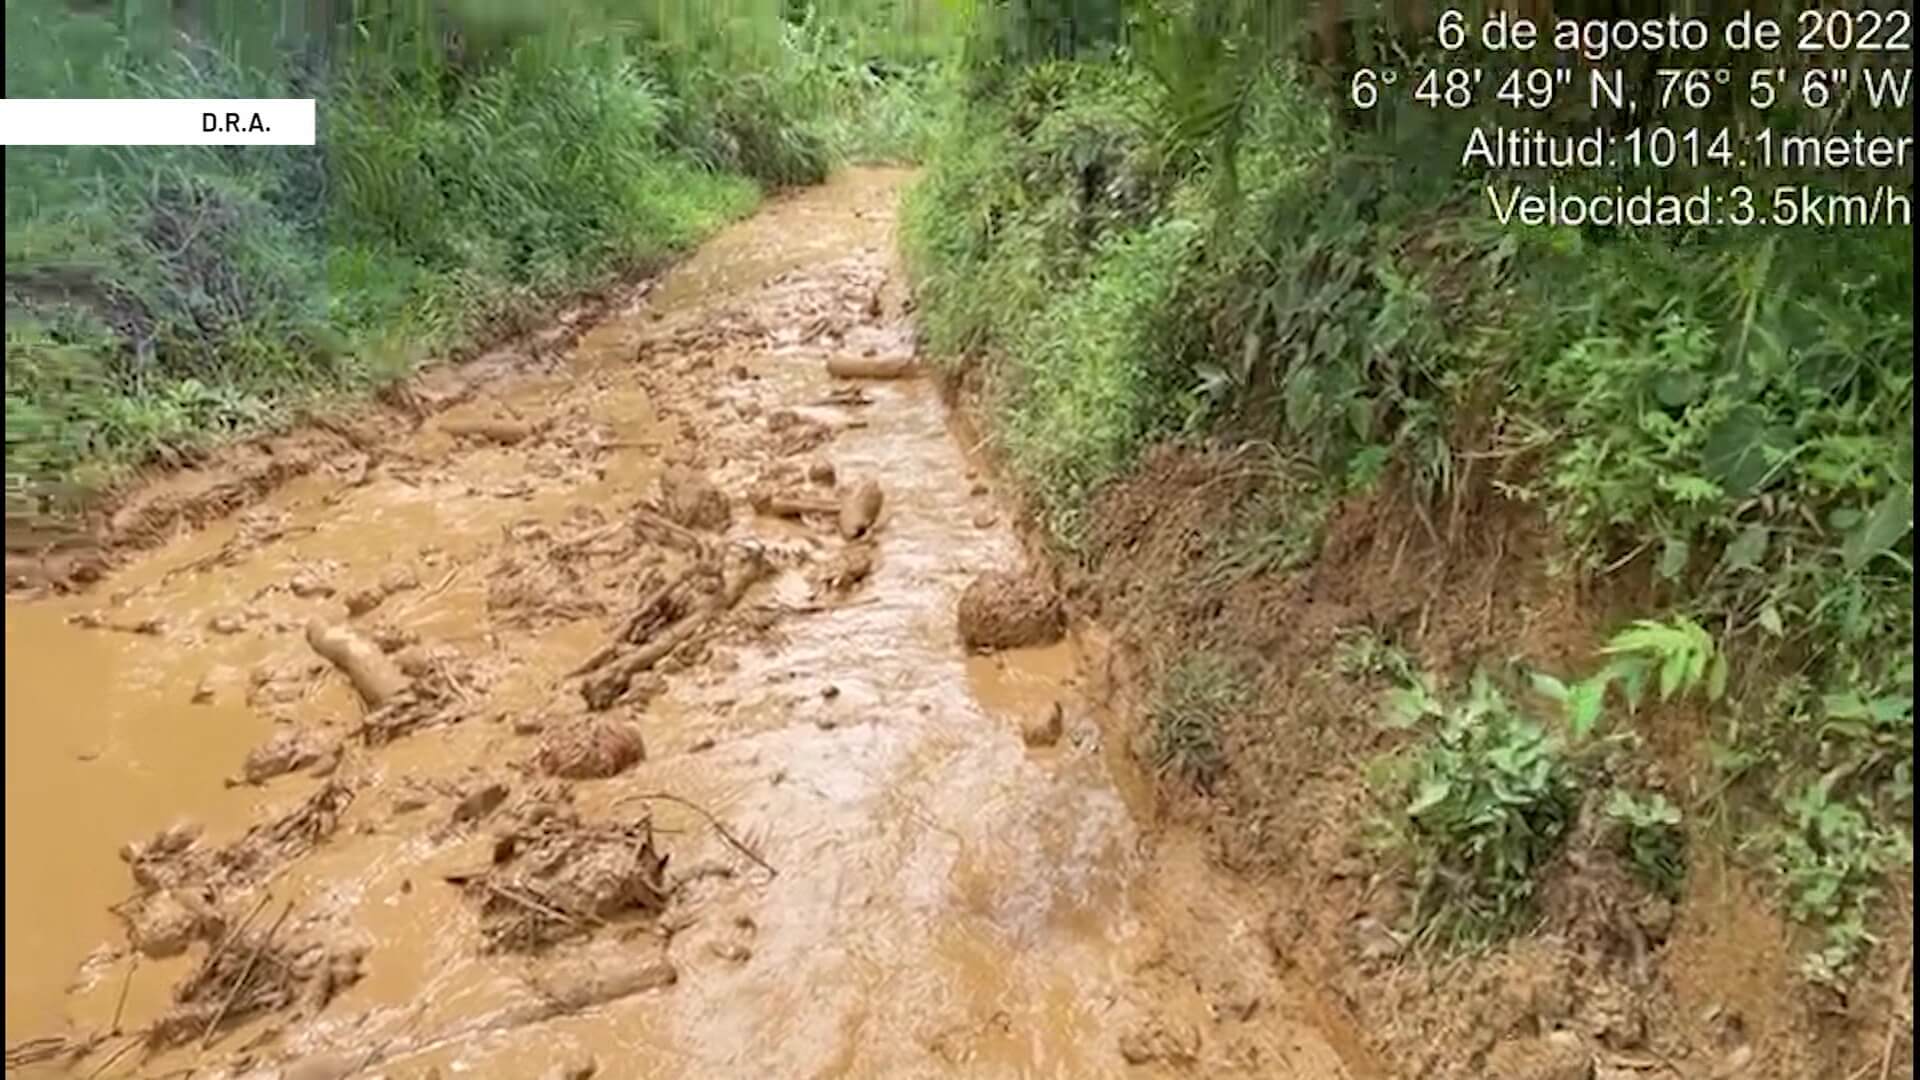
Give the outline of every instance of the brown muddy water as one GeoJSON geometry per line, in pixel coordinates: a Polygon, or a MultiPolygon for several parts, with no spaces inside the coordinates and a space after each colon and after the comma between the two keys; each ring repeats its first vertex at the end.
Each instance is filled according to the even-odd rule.
{"type": "Polygon", "coordinates": [[[123,565],[83,596],[7,603],[6,1042],[63,1036],[82,1052],[34,1063],[22,1075],[535,1077],[594,1062],[601,1077],[811,1077],[1215,1075],[1321,1078],[1375,1076],[1335,1016],[1273,972],[1257,895],[1211,868],[1197,839],[1151,823],[1151,800],[1101,702],[1099,635],[1081,630],[1057,645],[969,657],[955,630],[955,600],[973,574],[1019,566],[1024,554],[986,475],[959,442],[928,379],[846,383],[825,372],[828,356],[906,356],[914,349],[891,227],[905,172],[863,169],[787,198],[720,236],[627,310],[591,330],[563,362],[460,388],[459,403],[412,431],[368,432],[367,448],[123,565]],[[471,878],[501,856],[501,835],[559,820],[586,831],[651,825],[668,867],[642,910],[595,919],[471,878]],[[606,643],[649,585],[725,546],[756,550],[772,572],[606,709],[590,709],[572,672],[606,643]],[[114,907],[142,893],[119,850],[183,819],[204,829],[187,851],[161,859],[157,887],[197,892],[219,920],[175,956],[142,956],[114,907]],[[317,616],[380,639],[424,690],[407,727],[379,742],[349,682],[311,651],[304,629],[317,616]],[[822,583],[848,556],[831,514],[791,521],[755,514],[748,493],[770,484],[825,503],[869,478],[885,491],[867,573],[822,583]],[[554,780],[542,754],[588,723],[632,725],[646,758],[601,779],[554,780]],[[728,497],[728,520],[712,531],[645,528],[669,465],[703,476],[728,497]],[[319,763],[237,784],[250,751],[277,734],[322,746],[319,763]],[[314,985],[275,943],[353,957],[319,996],[260,997],[260,987],[314,985]],[[567,938],[533,948],[489,947],[489,929],[519,919],[567,938]],[[1029,748],[1020,727],[1059,708],[1066,722],[1058,744],[1029,748]],[[515,427],[511,445],[456,434],[476,418],[515,427]],[[225,956],[228,982],[191,991],[191,975],[225,956]],[[833,488],[804,475],[830,461],[833,488]],[[170,1047],[142,1040],[164,1020],[170,1047]]]}

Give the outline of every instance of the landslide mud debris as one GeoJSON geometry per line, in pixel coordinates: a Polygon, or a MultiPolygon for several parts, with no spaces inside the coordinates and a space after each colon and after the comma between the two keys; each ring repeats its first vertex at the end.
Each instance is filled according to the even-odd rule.
{"type": "Polygon", "coordinates": [[[1065,615],[1059,596],[1045,579],[1030,573],[995,571],[980,575],[962,592],[955,612],[961,639],[970,650],[992,651],[1057,642],[1065,633],[1065,615]]]}
{"type": "MultiPolygon", "coordinates": [[[[82,1076],[118,1052],[144,1076],[191,1066],[213,1076],[542,1075],[557,1063],[600,1063],[598,1075],[921,1075],[951,1059],[1010,1076],[1043,1067],[1096,1077],[1212,1067],[1217,1053],[1311,1080],[1355,1077],[1317,1031],[1275,1003],[1220,1030],[1194,986],[1228,968],[1277,1004],[1286,997],[1242,933],[1252,907],[1195,868],[1150,866],[1093,719],[1066,730],[1060,701],[1081,691],[1058,610],[1002,588],[968,622],[997,655],[968,658],[954,640],[955,607],[971,573],[1020,562],[1011,532],[969,523],[982,509],[934,388],[921,379],[884,228],[901,176],[876,172],[777,205],[667,281],[660,308],[636,307],[589,333],[564,369],[508,358],[430,372],[393,393],[390,416],[326,426],[240,454],[234,475],[189,478],[129,502],[121,530],[154,546],[42,621],[115,674],[87,695],[46,694],[84,726],[86,759],[64,740],[29,745],[78,784],[113,766],[142,799],[100,799],[102,855],[119,845],[134,886],[65,902],[115,909],[107,927],[48,925],[74,942],[57,983],[105,936],[110,946],[87,990],[28,1015],[47,1037],[10,1046],[8,1061],[66,1062],[82,1076]],[[154,804],[202,817],[155,830],[154,804]],[[65,620],[84,611],[117,634],[87,633],[65,620]],[[1193,931],[1159,929],[1164,911],[1182,911],[1193,931]],[[1152,937],[1153,964],[1121,959],[1152,937]]],[[[50,883],[65,880],[49,861],[26,867],[50,883]]]]}
{"type": "Polygon", "coordinates": [[[587,934],[622,914],[658,915],[670,899],[666,856],[656,849],[650,817],[626,822],[584,822],[568,808],[517,823],[493,836],[492,865],[482,871],[447,874],[443,880],[462,888],[479,909],[486,948],[496,951],[528,951],[587,934]]]}

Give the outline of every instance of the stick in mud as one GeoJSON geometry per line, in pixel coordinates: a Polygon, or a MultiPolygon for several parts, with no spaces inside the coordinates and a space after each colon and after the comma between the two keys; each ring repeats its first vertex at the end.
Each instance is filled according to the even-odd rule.
{"type": "Polygon", "coordinates": [[[374,643],[352,628],[315,619],[306,627],[306,639],[312,650],[342,671],[368,706],[376,709],[406,689],[411,683],[374,643]]]}
{"type": "Polygon", "coordinates": [[[907,378],[917,374],[917,367],[910,358],[898,357],[868,357],[834,356],[827,360],[827,372],[836,378],[887,380],[907,378]]]}
{"type": "Polygon", "coordinates": [[[443,421],[439,426],[442,431],[457,437],[483,439],[501,445],[513,445],[525,440],[534,431],[527,424],[512,420],[475,419],[443,421]]]}
{"type": "Polygon", "coordinates": [[[275,934],[291,913],[295,904],[290,900],[281,914],[270,927],[249,958],[240,975],[203,1033],[201,1041],[202,1049],[211,1044],[212,1038],[220,1023],[226,1016],[249,980],[262,955],[269,947],[275,934]]]}
{"type": "Polygon", "coordinates": [[[626,693],[634,676],[647,670],[678,648],[703,634],[715,617],[736,605],[751,586],[772,572],[764,553],[749,548],[731,576],[724,577],[721,591],[699,608],[685,615],[647,643],[636,648],[619,643],[615,657],[603,663],[598,673],[580,685],[581,695],[591,710],[600,711],[611,707],[626,693]]]}
{"type": "Polygon", "coordinates": [[[578,677],[596,670],[618,655],[622,645],[633,641],[647,620],[672,592],[694,575],[699,568],[695,566],[685,568],[656,588],[649,591],[621,623],[613,638],[568,674],[569,678],[578,677]]]}
{"type": "Polygon", "coordinates": [[[753,862],[768,872],[770,878],[778,876],[778,870],[737,837],[710,811],[686,798],[668,792],[652,792],[629,795],[616,800],[616,805],[629,801],[642,800],[657,800],[668,801],[695,811],[708,821],[725,841],[753,862]]]}
{"type": "Polygon", "coordinates": [[[750,497],[750,502],[756,512],[764,516],[792,519],[814,516],[834,515],[840,512],[840,504],[826,500],[769,491],[756,491],[750,497]]]}

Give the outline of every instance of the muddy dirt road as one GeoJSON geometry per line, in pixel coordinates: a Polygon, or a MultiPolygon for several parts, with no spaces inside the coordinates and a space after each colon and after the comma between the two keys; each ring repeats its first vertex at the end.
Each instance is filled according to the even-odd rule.
{"type": "Polygon", "coordinates": [[[930,380],[837,380],[826,362],[912,356],[907,296],[893,257],[892,213],[905,173],[869,169],[780,201],[720,237],[554,363],[428,374],[414,387],[418,430],[363,423],[322,467],[122,565],[82,595],[7,604],[7,1046],[29,1075],[487,1076],[681,1077],[1247,1075],[1317,1078],[1376,1076],[1312,995],[1274,975],[1255,898],[1211,871],[1193,839],[1151,827],[1145,789],[1102,710],[1098,635],[1081,631],[1054,645],[967,656],[955,628],[955,600],[971,577],[1024,559],[990,479],[962,448],[930,380]],[[883,492],[877,522],[841,521],[868,480],[883,492]],[[321,656],[346,628],[366,651],[342,669],[321,656]],[[1058,743],[1030,747],[1021,730],[1060,711],[1058,743]]]}

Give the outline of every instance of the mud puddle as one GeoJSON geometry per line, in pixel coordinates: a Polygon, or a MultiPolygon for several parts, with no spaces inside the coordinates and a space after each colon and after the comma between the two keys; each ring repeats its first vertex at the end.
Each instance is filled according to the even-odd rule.
{"type": "Polygon", "coordinates": [[[23,1075],[326,1076],[796,1076],[1376,1075],[1331,1013],[1274,974],[1256,897],[1209,868],[1196,840],[1149,826],[1147,800],[1100,708],[1098,635],[969,657],[955,630],[955,601],[974,574],[1017,566],[1023,555],[989,484],[955,442],[931,381],[833,379],[826,361],[911,359],[904,284],[893,262],[892,207],[907,174],[867,169],[771,205],[670,275],[650,301],[587,332],[563,371],[493,380],[413,432],[374,433],[365,451],[290,483],[243,513],[158,547],[78,597],[7,604],[7,1046],[23,1075]],[[309,644],[349,629],[399,692],[363,692],[309,644]],[[846,508],[869,481],[883,493],[876,521],[846,508]],[[1021,729],[1058,712],[1060,737],[1030,746],[1021,729]]]}

